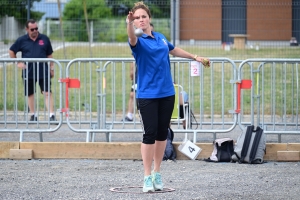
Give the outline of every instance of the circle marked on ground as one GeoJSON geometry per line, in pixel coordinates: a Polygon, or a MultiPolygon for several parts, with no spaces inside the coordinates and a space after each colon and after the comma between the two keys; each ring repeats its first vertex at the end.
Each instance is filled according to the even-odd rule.
{"type": "Polygon", "coordinates": [[[176,190],[172,188],[165,188],[161,191],[158,191],[145,193],[141,191],[142,186],[126,186],[124,187],[118,187],[110,188],[109,190],[113,192],[122,193],[130,193],[147,194],[161,193],[172,192],[176,190]]]}

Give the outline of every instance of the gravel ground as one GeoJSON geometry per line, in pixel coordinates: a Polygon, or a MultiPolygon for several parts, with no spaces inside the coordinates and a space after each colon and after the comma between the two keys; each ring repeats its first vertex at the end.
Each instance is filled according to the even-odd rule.
{"type": "MultiPolygon", "coordinates": [[[[0,200],[23,199],[91,199],[154,199],[273,199],[300,199],[300,162],[269,162],[259,165],[254,165],[231,163],[212,163],[196,160],[179,160],[175,162],[163,162],[161,170],[165,187],[175,189],[171,192],[147,194],[142,193],[143,170],[142,161],[138,160],[109,160],[75,159],[14,160],[0,159],[0,200]],[[116,188],[117,192],[112,192],[110,188],[116,188]]],[[[43,133],[43,142],[85,142],[86,133],[74,133],[64,124],[58,131],[51,133],[43,133]]],[[[141,142],[142,133],[113,133],[112,142],[141,142]]],[[[19,141],[19,133],[2,133],[0,137],[0,141],[19,141]]],[[[38,133],[24,133],[24,142],[38,142],[40,138],[38,133]]],[[[217,134],[217,138],[228,137],[236,139],[242,131],[237,127],[233,132],[222,134],[217,134]]],[[[198,134],[198,142],[212,142],[214,136],[210,133],[198,134]]],[[[282,135],[281,142],[300,142],[300,137],[296,135],[282,135]]],[[[95,142],[105,142],[106,138],[104,133],[96,133],[95,142]]],[[[278,142],[278,135],[267,135],[267,142],[278,142]]],[[[175,133],[174,142],[181,142],[185,134],[175,133]]]]}
{"type": "Polygon", "coordinates": [[[172,188],[176,191],[161,193],[143,194],[141,189],[143,177],[143,168],[141,160],[101,160],[79,159],[70,160],[49,159],[45,160],[0,160],[0,199],[6,200],[17,199],[256,199],[300,199],[300,162],[268,162],[263,164],[257,165],[230,163],[211,163],[203,161],[181,160],[175,162],[163,161],[161,171],[166,188],[172,188]],[[110,191],[110,188],[122,187],[116,192],[110,191]]]}

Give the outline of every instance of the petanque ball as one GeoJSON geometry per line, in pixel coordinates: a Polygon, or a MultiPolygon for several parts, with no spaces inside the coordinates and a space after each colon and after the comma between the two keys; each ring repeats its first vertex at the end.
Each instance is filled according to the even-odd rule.
{"type": "Polygon", "coordinates": [[[143,30],[139,28],[135,29],[135,34],[138,38],[139,37],[143,35],[143,30]]]}

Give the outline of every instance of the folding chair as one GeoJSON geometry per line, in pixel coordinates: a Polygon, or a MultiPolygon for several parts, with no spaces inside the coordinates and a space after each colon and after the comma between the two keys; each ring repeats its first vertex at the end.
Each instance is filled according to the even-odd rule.
{"type": "Polygon", "coordinates": [[[188,103],[184,102],[184,96],[182,92],[183,91],[184,91],[182,86],[177,84],[174,84],[175,92],[175,99],[173,112],[171,118],[171,122],[173,125],[176,121],[177,123],[183,123],[185,120],[185,129],[189,128],[188,127],[189,121],[188,107],[188,103]],[[180,117],[180,95],[181,95],[183,102],[183,118],[180,117]]]}

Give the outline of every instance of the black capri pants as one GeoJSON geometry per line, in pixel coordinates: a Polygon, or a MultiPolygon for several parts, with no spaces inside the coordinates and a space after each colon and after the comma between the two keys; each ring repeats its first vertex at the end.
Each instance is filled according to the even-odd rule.
{"type": "Polygon", "coordinates": [[[162,141],[167,139],[168,130],[170,123],[171,116],[174,108],[175,95],[167,97],[151,99],[147,99],[139,98],[136,100],[139,113],[144,131],[142,143],[147,144],[154,144],[155,140],[162,141]]]}

